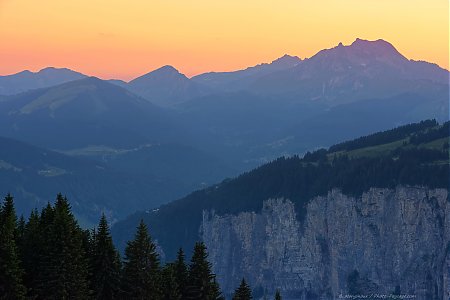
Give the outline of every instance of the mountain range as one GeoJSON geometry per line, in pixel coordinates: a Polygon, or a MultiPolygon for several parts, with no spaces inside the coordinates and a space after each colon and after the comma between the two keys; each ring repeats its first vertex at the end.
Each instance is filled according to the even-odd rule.
{"type": "MultiPolygon", "coordinates": [[[[158,105],[169,106],[197,97],[218,92],[245,90],[265,94],[281,95],[316,101],[320,99],[334,105],[342,103],[336,101],[348,101],[371,97],[384,97],[407,91],[416,90],[429,83],[448,84],[448,71],[434,64],[423,61],[409,60],[396,50],[393,45],[383,40],[370,41],[357,39],[351,45],[345,46],[341,43],[336,47],[322,50],[310,58],[302,59],[295,56],[285,55],[271,62],[232,72],[210,72],[194,76],[190,79],[171,66],[167,65],[127,82],[119,80],[110,80],[110,82],[126,88],[158,105]]],[[[0,77],[0,95],[8,95],[32,89],[50,86],[86,77],[87,76],[67,69],[47,68],[35,73],[25,71],[12,75],[0,77]]]]}
{"type": "MultiPolygon", "coordinates": [[[[65,69],[48,68],[35,73],[26,71],[13,75],[0,77],[0,136],[9,139],[23,141],[29,146],[90,163],[93,168],[99,163],[118,178],[117,172],[147,182],[141,186],[130,185],[140,196],[131,211],[139,206],[151,208],[223,179],[252,169],[279,157],[300,154],[344,140],[424,119],[448,120],[449,108],[449,72],[434,64],[408,60],[385,40],[369,41],[357,39],[354,43],[323,50],[310,58],[303,59],[287,55],[268,63],[233,72],[212,72],[189,78],[170,66],[165,66],[128,82],[117,80],[102,80],[65,69]],[[152,196],[146,196],[149,190],[145,184],[156,188],[152,196]],[[166,186],[177,186],[171,190],[166,186]]],[[[24,173],[15,185],[17,189],[29,190],[26,182],[33,182],[31,173],[24,173]]],[[[33,188],[29,198],[49,199],[50,186],[45,193],[33,188]]],[[[115,205],[110,208],[120,218],[125,216],[115,205]]],[[[8,186],[0,184],[0,193],[8,192],[8,186]]],[[[64,191],[52,184],[55,193],[64,191]]],[[[33,174],[38,174],[45,167],[38,167],[33,174]]],[[[98,205],[97,214],[106,206],[98,205]]],[[[13,155],[15,148],[5,148],[13,155]]],[[[15,166],[10,159],[0,159],[15,166]]],[[[46,165],[55,165],[49,160],[46,165]]],[[[61,166],[65,171],[71,168],[61,166]]],[[[67,176],[57,176],[62,180],[67,176]]],[[[91,220],[96,219],[89,213],[91,220]]]]}

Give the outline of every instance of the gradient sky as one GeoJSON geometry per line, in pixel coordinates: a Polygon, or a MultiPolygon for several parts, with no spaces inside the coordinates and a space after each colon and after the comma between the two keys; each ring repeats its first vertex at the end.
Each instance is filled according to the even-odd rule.
{"type": "Polygon", "coordinates": [[[449,64],[449,0],[219,0],[38,0],[0,0],[0,74],[5,75],[26,69],[36,71],[47,66],[66,67],[103,78],[118,78],[127,80],[169,63],[189,76],[208,71],[225,71],[238,69],[264,62],[268,62],[286,53],[304,58],[309,57],[324,48],[330,48],[341,42],[349,44],[358,37],[373,40],[381,38],[390,42],[403,54],[409,58],[434,62],[447,69],[449,64]]]}

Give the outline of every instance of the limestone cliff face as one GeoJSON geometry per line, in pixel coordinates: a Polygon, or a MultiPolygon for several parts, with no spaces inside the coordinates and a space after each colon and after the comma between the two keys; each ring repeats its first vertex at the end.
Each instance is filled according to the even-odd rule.
{"type": "Polygon", "coordinates": [[[243,276],[258,290],[272,296],[276,288],[280,289],[285,299],[337,299],[341,295],[349,294],[349,289],[354,292],[388,294],[400,289],[401,294],[414,295],[416,299],[450,299],[450,204],[447,190],[412,187],[398,187],[394,189],[372,189],[358,198],[346,196],[338,190],[330,191],[327,196],[313,198],[308,205],[306,217],[300,222],[296,216],[294,204],[287,199],[269,199],[265,201],[261,213],[246,212],[235,215],[218,216],[212,211],[204,211],[201,229],[201,235],[208,248],[213,268],[224,291],[232,292],[243,276]]]}

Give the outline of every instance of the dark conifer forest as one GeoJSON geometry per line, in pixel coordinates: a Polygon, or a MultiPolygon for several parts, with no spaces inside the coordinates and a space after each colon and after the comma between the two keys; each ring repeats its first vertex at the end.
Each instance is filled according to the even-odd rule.
{"type": "MultiPolygon", "coordinates": [[[[147,226],[141,221],[132,240],[127,243],[124,258],[118,252],[113,243],[106,217],[102,216],[97,227],[91,230],[83,230],[72,213],[70,205],[66,197],[58,194],[54,205],[49,204],[40,211],[33,210],[27,220],[23,217],[17,218],[13,198],[9,193],[4,199],[0,211],[0,299],[138,299],[161,300],[203,300],[224,299],[208,258],[206,246],[200,242],[195,243],[191,260],[187,262],[183,251],[180,247],[175,261],[162,264],[157,250],[157,246],[150,236],[147,226]]],[[[243,283],[237,288],[233,299],[247,300],[252,299],[250,288],[243,278],[243,283]]]]}

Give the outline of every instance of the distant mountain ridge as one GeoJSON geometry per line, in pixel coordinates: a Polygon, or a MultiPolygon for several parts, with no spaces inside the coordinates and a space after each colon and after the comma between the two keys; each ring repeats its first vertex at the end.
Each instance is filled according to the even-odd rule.
{"type": "Polygon", "coordinates": [[[89,77],[82,79],[64,83],[57,86],[35,90],[8,97],[0,103],[0,135],[18,138],[39,146],[55,149],[68,149],[79,148],[94,145],[117,146],[136,146],[151,142],[180,141],[177,127],[164,110],[120,87],[94,77],[89,77]]]}
{"type": "Polygon", "coordinates": [[[78,72],[65,68],[61,68],[47,67],[37,72],[23,71],[12,75],[0,76],[0,95],[12,95],[34,89],[44,88],[87,77],[87,76],[78,72]]]}
{"type": "Polygon", "coordinates": [[[207,89],[189,79],[173,67],[167,65],[143,75],[137,78],[132,80],[127,84],[124,87],[136,94],[160,106],[171,106],[180,102],[196,97],[201,96],[207,93],[207,89]]]}
{"type": "Polygon", "coordinates": [[[192,77],[192,80],[210,87],[216,89],[228,91],[233,91],[245,88],[248,84],[265,75],[275,72],[292,68],[302,63],[302,60],[298,57],[285,54],[285,55],[269,63],[264,63],[241,70],[228,72],[209,72],[192,77]]]}

